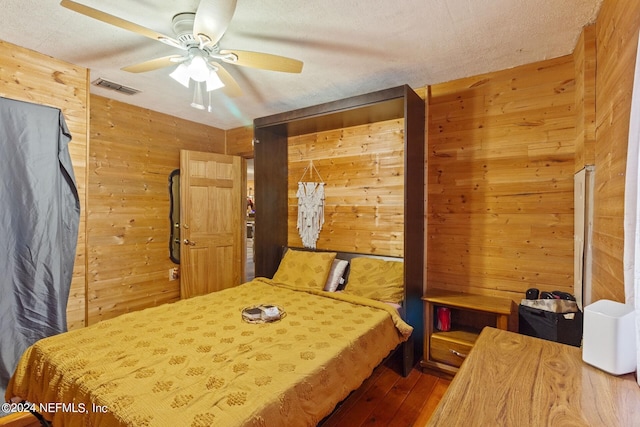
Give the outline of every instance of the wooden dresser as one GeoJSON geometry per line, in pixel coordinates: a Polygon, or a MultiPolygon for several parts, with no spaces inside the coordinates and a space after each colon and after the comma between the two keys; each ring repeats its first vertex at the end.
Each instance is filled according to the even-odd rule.
{"type": "Polygon", "coordinates": [[[580,348],[487,327],[481,333],[469,355],[454,378],[429,422],[428,426],[463,426],[467,425],[502,426],[640,426],[640,389],[633,374],[614,376],[591,366],[583,362],[580,348]]]}

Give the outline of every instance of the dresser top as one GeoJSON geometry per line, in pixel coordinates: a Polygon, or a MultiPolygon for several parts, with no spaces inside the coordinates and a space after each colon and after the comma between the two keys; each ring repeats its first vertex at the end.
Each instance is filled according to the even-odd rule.
{"type": "Polygon", "coordinates": [[[583,362],[580,348],[518,334],[493,328],[487,326],[479,336],[472,350],[458,372],[429,422],[429,426],[462,425],[525,426],[637,426],[640,421],[640,389],[633,374],[614,376],[589,365],[583,362]]]}

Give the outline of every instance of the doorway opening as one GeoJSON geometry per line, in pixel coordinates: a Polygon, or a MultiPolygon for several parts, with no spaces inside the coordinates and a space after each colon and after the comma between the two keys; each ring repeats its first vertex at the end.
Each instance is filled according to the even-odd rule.
{"type": "Polygon", "coordinates": [[[247,159],[246,163],[247,201],[246,228],[246,260],[245,279],[247,282],[251,280],[255,277],[254,250],[255,222],[255,196],[254,173],[254,159],[247,159]]]}

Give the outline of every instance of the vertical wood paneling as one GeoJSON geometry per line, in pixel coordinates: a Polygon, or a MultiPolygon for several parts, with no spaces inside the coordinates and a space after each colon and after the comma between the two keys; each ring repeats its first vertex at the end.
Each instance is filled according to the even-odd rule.
{"type": "Polygon", "coordinates": [[[253,158],[253,126],[247,126],[230,129],[225,132],[226,136],[226,154],[240,156],[244,158],[253,158]]]}
{"type": "Polygon", "coordinates": [[[85,326],[85,293],[86,211],[87,192],[86,181],[87,172],[86,163],[88,140],[88,70],[5,42],[0,41],[0,96],[59,108],[62,112],[72,136],[69,148],[80,199],[81,213],[76,254],[67,312],[68,328],[73,329],[85,326]]]}
{"type": "Polygon", "coordinates": [[[575,68],[576,89],[575,94],[576,130],[576,155],[575,173],[587,166],[595,164],[595,151],[596,131],[595,127],[596,91],[596,29],[594,24],[584,28],[573,53],[575,68]]]}
{"type": "Polygon", "coordinates": [[[592,288],[594,301],[603,298],[624,302],[623,246],[624,187],[632,89],[637,45],[640,26],[640,2],[633,0],[605,0],[603,4],[596,23],[597,57],[596,96],[595,193],[594,205],[593,280],[592,288]]]}
{"type": "Polygon", "coordinates": [[[571,55],[560,58],[432,86],[429,109],[428,140],[428,166],[427,287],[448,289],[520,299],[528,288],[571,291],[573,282],[573,183],[575,126],[574,97],[574,65],[571,55]]]}
{"type": "MultiPolygon", "coordinates": [[[[594,298],[624,299],[622,263],[624,179],[633,70],[640,17],[640,3],[633,0],[605,0],[595,26],[586,28],[572,56],[436,85],[430,88],[427,167],[428,209],[425,221],[428,231],[427,279],[429,286],[517,297],[530,286],[570,290],[572,282],[572,172],[593,159],[596,164],[593,283],[594,298]]],[[[178,295],[178,282],[168,282],[168,205],[167,175],[178,166],[179,148],[252,156],[253,129],[246,126],[224,132],[99,97],[91,97],[91,150],[88,143],[89,119],[88,70],[0,41],[0,95],[61,108],[73,136],[70,149],[83,209],[68,312],[70,329],[85,325],[87,285],[91,322],[140,308],[174,300],[178,295]]],[[[340,249],[394,254],[405,236],[389,231],[402,222],[397,183],[402,181],[393,174],[395,157],[403,157],[395,148],[376,158],[375,149],[390,150],[374,143],[378,130],[363,128],[297,137],[290,161],[297,166],[290,174],[288,223],[290,244],[296,244],[294,185],[311,159],[331,188],[327,219],[318,246],[340,241],[340,249]],[[384,174],[377,178],[357,171],[367,163],[384,174]],[[350,154],[344,148],[346,140],[355,147],[368,147],[362,153],[350,154]],[[387,190],[378,194],[381,180],[387,190]]],[[[401,122],[391,137],[401,146],[401,122]]]]}
{"type": "Polygon", "coordinates": [[[172,170],[180,167],[179,149],[225,153],[225,132],[221,130],[97,96],[91,96],[91,149],[89,155],[88,250],[88,323],[92,324],[124,313],[177,300],[179,296],[179,281],[169,281],[169,269],[176,266],[169,259],[168,245],[169,233],[169,207],[168,176],[172,170]]]}
{"type": "Polygon", "coordinates": [[[403,256],[404,230],[404,119],[399,119],[297,136],[289,138],[288,155],[288,244],[292,246],[303,246],[297,229],[298,201],[296,194],[299,180],[325,182],[325,193],[324,222],[317,244],[320,249],[399,256],[403,256]],[[312,161],[316,170],[309,167],[312,161]]]}

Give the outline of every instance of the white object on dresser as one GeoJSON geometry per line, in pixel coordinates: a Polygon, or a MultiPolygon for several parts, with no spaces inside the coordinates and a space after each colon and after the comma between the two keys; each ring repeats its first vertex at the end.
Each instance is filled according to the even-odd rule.
{"type": "Polygon", "coordinates": [[[613,301],[603,299],[585,307],[584,313],[583,342],[582,357],[583,361],[602,370],[615,375],[627,374],[636,370],[635,312],[633,306],[613,301]]]}

